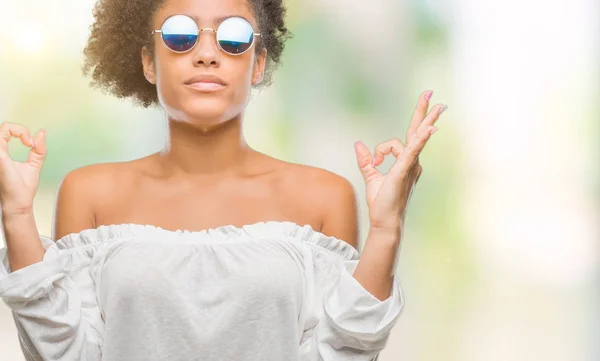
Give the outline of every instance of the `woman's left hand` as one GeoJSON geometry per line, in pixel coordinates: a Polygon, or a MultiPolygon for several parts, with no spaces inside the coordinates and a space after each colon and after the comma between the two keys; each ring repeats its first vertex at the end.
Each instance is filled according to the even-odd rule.
{"type": "Polygon", "coordinates": [[[438,104],[427,113],[431,91],[425,91],[420,97],[406,134],[406,145],[398,138],[391,139],[376,146],[373,157],[365,144],[359,141],[355,143],[355,150],[359,167],[366,183],[366,195],[371,229],[389,229],[401,231],[403,227],[408,201],[422,172],[418,157],[430,137],[437,129],[434,124],[447,106],[438,104]],[[386,175],[382,174],[375,168],[382,163],[385,156],[391,153],[397,160],[386,175]]]}

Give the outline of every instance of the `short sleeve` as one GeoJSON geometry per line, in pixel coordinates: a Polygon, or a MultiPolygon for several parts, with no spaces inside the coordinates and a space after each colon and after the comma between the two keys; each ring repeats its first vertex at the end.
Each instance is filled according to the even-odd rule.
{"type": "Polygon", "coordinates": [[[310,251],[306,252],[304,259],[306,276],[305,305],[302,316],[303,332],[301,344],[302,361],[361,361],[374,360],[384,348],[391,331],[402,312],[404,305],[402,290],[396,274],[394,278],[390,296],[385,300],[381,301],[366,290],[352,275],[358,263],[358,252],[348,244],[335,238],[318,235],[317,239],[310,243],[310,251]]]}
{"type": "Polygon", "coordinates": [[[28,361],[73,360],[101,361],[101,349],[103,329],[103,323],[97,303],[94,282],[89,270],[99,245],[92,239],[86,239],[75,234],[56,243],[48,237],[40,237],[46,251],[42,261],[12,272],[9,267],[5,248],[0,249],[2,264],[0,268],[0,296],[12,311],[22,351],[28,361]]]}

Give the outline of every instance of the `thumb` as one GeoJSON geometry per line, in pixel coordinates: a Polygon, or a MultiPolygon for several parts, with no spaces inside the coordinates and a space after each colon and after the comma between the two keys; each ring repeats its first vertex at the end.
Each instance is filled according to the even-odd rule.
{"type": "Polygon", "coordinates": [[[365,181],[371,177],[379,172],[372,164],[373,157],[370,151],[366,145],[360,141],[354,142],[354,147],[357,158],[357,163],[363,177],[365,181]]]}
{"type": "Polygon", "coordinates": [[[36,167],[37,168],[41,169],[42,166],[47,153],[46,142],[46,134],[45,130],[41,129],[33,136],[33,146],[28,155],[27,163],[36,167]]]}

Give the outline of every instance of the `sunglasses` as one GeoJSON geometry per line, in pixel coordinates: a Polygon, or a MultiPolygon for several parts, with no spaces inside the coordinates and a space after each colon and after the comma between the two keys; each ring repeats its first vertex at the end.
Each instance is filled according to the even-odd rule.
{"type": "Polygon", "coordinates": [[[217,30],[209,28],[199,29],[195,20],[185,15],[173,15],[165,20],[160,30],[156,30],[152,31],[152,35],[160,33],[164,44],[172,51],[178,53],[184,53],[190,51],[198,42],[200,33],[204,31],[212,31],[216,36],[217,43],[220,49],[226,53],[232,55],[241,55],[251,48],[255,41],[255,36],[261,36],[261,34],[255,33],[250,23],[245,19],[238,17],[231,17],[226,19],[218,26],[217,30]]]}

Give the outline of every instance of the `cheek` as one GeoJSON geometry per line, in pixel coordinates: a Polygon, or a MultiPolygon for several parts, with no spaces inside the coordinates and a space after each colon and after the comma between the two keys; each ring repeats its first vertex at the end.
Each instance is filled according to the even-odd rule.
{"type": "Polygon", "coordinates": [[[235,98],[239,100],[243,103],[247,102],[252,89],[252,82],[255,69],[255,57],[248,53],[248,58],[238,60],[240,61],[229,68],[233,70],[228,79],[232,82],[235,82],[235,98]]]}
{"type": "Polygon", "coordinates": [[[172,91],[176,88],[178,82],[180,82],[180,77],[182,76],[180,68],[182,67],[181,60],[171,56],[168,54],[162,54],[162,50],[161,52],[157,52],[155,62],[155,71],[157,90],[160,94],[162,92],[164,96],[169,96],[172,91]]]}
{"type": "Polygon", "coordinates": [[[252,83],[252,69],[247,66],[241,68],[235,76],[230,77],[231,81],[230,82],[231,91],[233,99],[240,103],[245,103],[250,94],[252,83]]]}
{"type": "Polygon", "coordinates": [[[181,108],[181,104],[184,100],[181,96],[185,96],[184,91],[185,91],[183,83],[185,81],[187,72],[183,71],[185,68],[181,58],[171,57],[167,54],[166,56],[157,52],[156,61],[156,70],[155,74],[156,80],[157,93],[159,101],[165,110],[170,111],[174,109],[181,108]]]}

